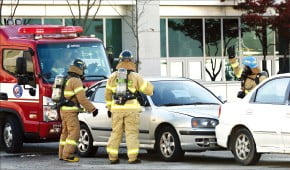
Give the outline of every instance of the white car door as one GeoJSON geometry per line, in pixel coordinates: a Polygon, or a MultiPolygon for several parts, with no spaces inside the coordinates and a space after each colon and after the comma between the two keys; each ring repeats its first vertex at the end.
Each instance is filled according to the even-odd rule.
{"type": "Polygon", "coordinates": [[[250,129],[252,132],[257,146],[257,150],[263,152],[277,152],[282,153],[284,150],[284,145],[281,134],[282,126],[283,119],[284,115],[281,111],[281,106],[284,102],[284,94],[287,87],[287,85],[284,87],[279,79],[274,79],[271,81],[269,81],[259,88],[257,90],[256,94],[250,103],[248,108],[246,108],[246,115],[251,115],[249,122],[251,122],[250,129]]]}
{"type": "Polygon", "coordinates": [[[98,108],[98,114],[95,118],[91,116],[86,119],[86,121],[89,127],[92,131],[92,135],[95,141],[98,142],[107,142],[110,136],[112,129],[111,122],[111,118],[108,117],[107,110],[104,97],[105,87],[105,83],[104,83],[98,87],[92,96],[95,107],[98,108]]]}
{"type": "Polygon", "coordinates": [[[281,132],[283,139],[285,147],[285,151],[286,153],[290,153],[290,77],[286,78],[285,79],[285,84],[286,86],[288,80],[288,88],[286,92],[285,101],[283,106],[282,104],[280,110],[281,112],[283,117],[283,121],[282,124],[283,124],[282,128],[282,132],[281,132]]]}

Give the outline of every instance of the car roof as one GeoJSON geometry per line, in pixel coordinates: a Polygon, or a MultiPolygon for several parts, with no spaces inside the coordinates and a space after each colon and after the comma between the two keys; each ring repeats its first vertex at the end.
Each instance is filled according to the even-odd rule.
{"type": "MultiPolygon", "coordinates": [[[[190,80],[189,78],[179,77],[167,77],[163,76],[165,77],[161,76],[144,76],[143,78],[148,81],[152,81],[150,82],[155,81],[179,81],[190,80]]],[[[109,80],[108,79],[104,79],[103,81],[102,79],[102,82],[105,81],[109,80]]]]}
{"type": "MultiPolygon", "coordinates": [[[[180,77],[173,77],[157,76],[144,76],[144,79],[151,82],[158,81],[186,81],[190,80],[195,82],[199,84],[201,84],[196,81],[188,78],[180,77]]],[[[109,79],[106,79],[99,81],[89,87],[92,87],[103,82],[105,82],[109,79]]]]}
{"type": "Polygon", "coordinates": [[[284,74],[279,74],[270,76],[269,78],[270,78],[273,79],[271,78],[281,77],[288,76],[286,77],[290,76],[290,73],[282,73],[284,74]]]}

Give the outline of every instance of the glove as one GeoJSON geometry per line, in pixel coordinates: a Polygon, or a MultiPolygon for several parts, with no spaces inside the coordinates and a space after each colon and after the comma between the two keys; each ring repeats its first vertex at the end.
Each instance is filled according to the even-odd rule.
{"type": "Polygon", "coordinates": [[[236,58],[235,57],[235,46],[234,45],[232,46],[227,49],[228,57],[230,59],[236,58]]]}
{"type": "Polygon", "coordinates": [[[111,113],[112,115],[111,111],[108,111],[107,113],[109,118],[111,118],[111,113]]]}
{"type": "Polygon", "coordinates": [[[245,97],[245,92],[243,91],[239,91],[237,95],[237,97],[242,99],[243,98],[245,97]]]}
{"type": "Polygon", "coordinates": [[[92,112],[93,116],[93,117],[97,116],[98,112],[98,109],[96,109],[92,112]]]}

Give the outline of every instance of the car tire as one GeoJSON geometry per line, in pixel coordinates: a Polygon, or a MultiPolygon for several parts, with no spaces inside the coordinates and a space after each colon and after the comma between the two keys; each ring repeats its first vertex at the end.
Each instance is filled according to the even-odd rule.
{"type": "Polygon", "coordinates": [[[180,142],[178,136],[176,132],[172,127],[166,126],[160,129],[158,133],[156,142],[157,150],[158,153],[162,160],[163,159],[165,161],[177,161],[183,158],[184,156],[184,151],[182,151],[180,144],[180,142]]]}
{"type": "Polygon", "coordinates": [[[146,150],[148,154],[157,154],[157,151],[154,149],[148,149],[146,150]]]}
{"type": "Polygon", "coordinates": [[[93,145],[93,139],[91,133],[88,128],[85,124],[81,124],[80,127],[80,135],[78,147],[77,147],[79,155],[82,157],[87,157],[94,156],[96,153],[98,148],[94,146],[93,145]]]}
{"type": "Polygon", "coordinates": [[[23,133],[21,125],[19,121],[15,116],[9,115],[6,119],[4,124],[3,125],[2,130],[1,143],[3,143],[4,148],[7,153],[17,153],[21,152],[23,145],[23,133]]]}
{"type": "Polygon", "coordinates": [[[239,164],[246,165],[251,165],[256,164],[259,160],[262,154],[258,153],[257,154],[255,142],[249,130],[243,128],[238,130],[233,134],[233,137],[231,141],[231,149],[235,159],[239,164]]]}

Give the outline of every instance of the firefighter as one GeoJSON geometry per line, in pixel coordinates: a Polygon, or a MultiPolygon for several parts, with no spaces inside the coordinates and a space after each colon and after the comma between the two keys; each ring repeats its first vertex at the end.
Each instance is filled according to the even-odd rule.
{"type": "Polygon", "coordinates": [[[256,58],[252,56],[248,56],[243,58],[242,61],[243,67],[240,67],[239,64],[238,60],[235,56],[235,51],[234,46],[231,46],[228,50],[229,64],[230,62],[231,67],[232,67],[236,77],[240,80],[241,80],[241,91],[239,91],[237,96],[238,98],[242,98],[249,92],[257,85],[261,82],[268,77],[268,76],[267,72],[263,71],[260,70],[258,66],[256,58]]]}
{"type": "Polygon", "coordinates": [[[106,86],[105,95],[106,103],[108,110],[108,116],[112,118],[112,130],[111,135],[109,139],[107,147],[107,151],[109,158],[111,164],[119,163],[118,152],[120,143],[124,132],[126,136],[127,149],[128,163],[133,164],[142,162],[138,157],[139,149],[139,132],[140,116],[141,108],[140,104],[137,99],[139,92],[149,95],[153,95],[153,85],[149,82],[143,79],[141,75],[135,72],[136,70],[136,66],[133,60],[133,56],[131,52],[127,50],[125,50],[120,53],[119,58],[119,62],[116,67],[117,71],[113,72],[107,82],[106,86]]]}
{"type": "Polygon", "coordinates": [[[59,159],[64,160],[70,162],[78,162],[79,158],[74,155],[79,137],[80,133],[80,126],[78,117],[78,113],[83,110],[80,107],[81,104],[87,112],[92,112],[94,117],[98,114],[98,110],[94,106],[86,97],[82,82],[84,75],[84,70],[86,67],[84,62],[79,59],[75,59],[68,69],[68,74],[65,85],[63,93],[66,100],[60,108],[60,114],[62,121],[62,132],[60,137],[59,152],[59,159]]]}

